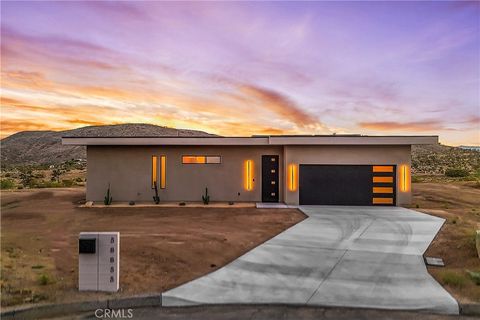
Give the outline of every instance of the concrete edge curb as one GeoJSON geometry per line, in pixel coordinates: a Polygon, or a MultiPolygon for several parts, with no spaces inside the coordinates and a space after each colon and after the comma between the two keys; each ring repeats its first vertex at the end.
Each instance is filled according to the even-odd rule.
{"type": "Polygon", "coordinates": [[[123,298],[103,300],[87,301],[62,304],[51,304],[25,307],[21,307],[1,313],[0,315],[1,319],[35,319],[48,318],[76,313],[92,311],[98,309],[112,309],[129,308],[155,306],[161,307],[162,303],[162,298],[160,294],[154,295],[138,296],[123,298]]]}
{"type": "Polygon", "coordinates": [[[480,316],[480,303],[467,303],[463,304],[459,303],[460,310],[460,314],[463,315],[480,316]]]}
{"type": "MultiPolygon", "coordinates": [[[[160,307],[170,309],[180,309],[187,308],[191,309],[195,308],[236,306],[248,306],[249,304],[206,304],[182,306],[176,306],[162,307],[162,295],[149,295],[97,301],[90,301],[62,304],[55,304],[35,306],[23,307],[5,312],[0,314],[2,319],[37,319],[48,318],[76,313],[92,311],[98,309],[111,309],[147,307],[160,307]]],[[[467,315],[472,316],[480,315],[480,303],[467,303],[460,305],[460,315],[467,315]]],[[[417,312],[431,314],[429,310],[390,310],[393,312],[417,312]]],[[[253,306],[283,306],[286,304],[251,304],[253,306]]],[[[291,307],[309,307],[313,308],[321,306],[309,306],[292,304],[291,307]]],[[[388,309],[362,308],[374,310],[389,311],[388,309]]],[[[330,308],[333,306],[323,306],[320,308],[330,308]]],[[[353,309],[350,307],[343,307],[346,309],[353,309]]]]}

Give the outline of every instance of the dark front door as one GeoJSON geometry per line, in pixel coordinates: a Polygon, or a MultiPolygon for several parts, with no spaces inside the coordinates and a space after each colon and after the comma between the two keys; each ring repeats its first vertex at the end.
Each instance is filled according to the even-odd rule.
{"type": "Polygon", "coordinates": [[[279,155],[262,155],[262,202],[278,202],[279,200],[279,155]]]}

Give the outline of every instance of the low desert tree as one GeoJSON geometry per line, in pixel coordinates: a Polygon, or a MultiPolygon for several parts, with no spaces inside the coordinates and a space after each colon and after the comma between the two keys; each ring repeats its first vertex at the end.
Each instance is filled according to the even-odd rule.
{"type": "Polygon", "coordinates": [[[29,168],[21,168],[20,171],[19,175],[20,181],[23,187],[29,186],[34,182],[34,178],[35,178],[31,169],[29,168]]]}
{"type": "Polygon", "coordinates": [[[51,181],[61,182],[60,181],[60,177],[63,172],[62,171],[60,168],[57,168],[53,169],[51,176],[51,181]]]}

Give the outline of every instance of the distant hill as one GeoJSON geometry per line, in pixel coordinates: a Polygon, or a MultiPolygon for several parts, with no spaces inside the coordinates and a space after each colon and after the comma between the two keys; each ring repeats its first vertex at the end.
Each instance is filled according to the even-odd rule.
{"type": "Polygon", "coordinates": [[[73,136],[77,137],[88,136],[212,136],[214,135],[201,131],[182,129],[177,129],[147,124],[120,124],[118,125],[94,126],[89,126],[71,130],[61,131],[25,131],[14,134],[1,140],[0,144],[1,158],[2,165],[8,166],[17,165],[32,165],[57,164],[72,159],[86,159],[86,148],[82,146],[65,146],[61,144],[61,136],[73,136]]]}
{"type": "Polygon", "coordinates": [[[412,172],[416,174],[443,174],[447,168],[458,168],[465,169],[471,173],[472,173],[480,169],[480,152],[478,151],[462,149],[458,147],[452,147],[439,144],[437,145],[412,145],[412,172]]]}
{"type": "MultiPolygon", "coordinates": [[[[61,136],[73,136],[77,137],[88,136],[215,136],[206,132],[186,129],[177,129],[147,124],[119,124],[121,125],[89,126],[72,130],[62,131],[25,131],[14,134],[1,140],[1,157],[2,165],[8,166],[29,165],[44,165],[57,164],[72,159],[86,159],[86,151],[84,146],[62,146],[61,141],[61,136]]],[[[462,168],[472,172],[480,169],[480,152],[441,145],[413,145],[412,150],[412,172],[416,174],[443,174],[446,168],[462,168]]]]}

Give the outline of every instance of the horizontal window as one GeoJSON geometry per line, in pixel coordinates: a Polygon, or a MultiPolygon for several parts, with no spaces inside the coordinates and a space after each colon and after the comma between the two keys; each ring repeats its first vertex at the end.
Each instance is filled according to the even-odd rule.
{"type": "Polygon", "coordinates": [[[182,156],[182,163],[185,164],[220,164],[221,162],[221,156],[196,156],[189,155],[187,156],[182,156]]]}
{"type": "Polygon", "coordinates": [[[220,164],[221,162],[221,157],[219,156],[207,156],[206,159],[206,163],[209,164],[220,164]]]}
{"type": "Polygon", "coordinates": [[[183,156],[182,159],[182,163],[184,164],[188,164],[192,163],[197,164],[202,164],[206,163],[206,161],[205,156],[183,156]]]}

